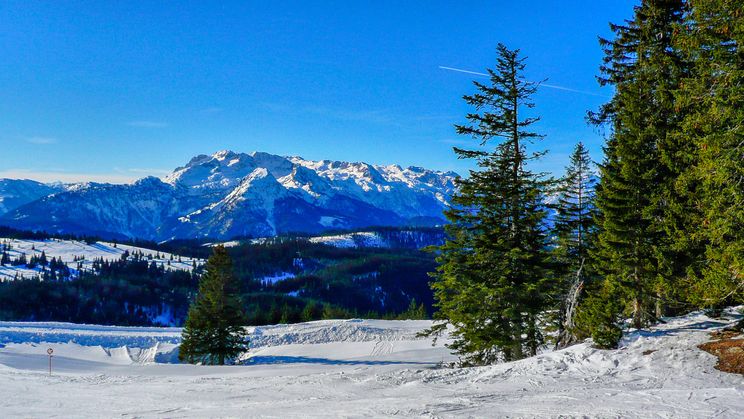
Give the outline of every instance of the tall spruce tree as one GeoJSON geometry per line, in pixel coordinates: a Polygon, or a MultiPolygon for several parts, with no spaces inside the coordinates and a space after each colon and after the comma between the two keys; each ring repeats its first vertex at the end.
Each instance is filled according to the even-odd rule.
{"type": "Polygon", "coordinates": [[[744,301],[744,11],[740,1],[732,0],[690,0],[691,10],[690,17],[678,44],[694,64],[692,75],[686,79],[678,93],[678,106],[686,116],[679,137],[688,141],[699,154],[692,159],[678,185],[679,191],[689,197],[687,215],[688,235],[680,238],[691,247],[703,247],[706,253],[689,268],[690,278],[684,293],[693,305],[716,309],[744,301]]]}
{"type": "Polygon", "coordinates": [[[594,198],[596,178],[589,152],[583,143],[579,142],[572,153],[565,175],[560,179],[557,190],[556,212],[554,225],[555,255],[558,263],[556,267],[561,295],[559,335],[557,341],[557,347],[564,347],[574,343],[583,337],[576,326],[577,307],[583,292],[591,267],[589,252],[592,238],[596,231],[594,223],[594,198]]]}
{"type": "Polygon", "coordinates": [[[246,318],[239,294],[239,283],[234,276],[232,262],[224,246],[216,246],[206,265],[205,271],[200,280],[198,295],[189,310],[183,331],[182,341],[179,351],[179,359],[186,362],[224,365],[226,361],[233,359],[248,348],[245,329],[246,318]]]}
{"type": "Polygon", "coordinates": [[[478,169],[471,170],[468,178],[459,179],[459,190],[446,214],[450,222],[446,227],[449,239],[438,249],[437,267],[432,285],[438,310],[435,318],[441,321],[428,331],[433,335],[444,330],[448,324],[454,327],[452,348],[466,365],[488,364],[500,360],[512,360],[535,354],[544,339],[538,319],[550,304],[553,290],[548,246],[544,223],[546,213],[543,203],[543,193],[547,184],[543,177],[528,170],[525,165],[540,154],[527,155],[525,144],[541,137],[528,129],[539,119],[522,115],[523,111],[533,107],[530,97],[536,91],[537,85],[522,78],[525,65],[518,52],[499,44],[495,70],[488,70],[490,84],[474,82],[477,92],[463,99],[476,110],[466,116],[470,124],[456,126],[457,133],[475,138],[483,149],[454,149],[459,159],[473,159],[478,169]],[[494,143],[491,151],[483,151],[494,143]]]}
{"type": "Polygon", "coordinates": [[[603,297],[588,300],[604,306],[588,310],[596,313],[594,332],[605,331],[606,335],[601,340],[612,346],[607,337],[619,337],[615,323],[620,314],[614,310],[621,310],[631,316],[634,327],[644,327],[657,318],[664,306],[664,291],[669,288],[677,257],[670,251],[671,241],[661,222],[669,204],[665,188],[674,183],[676,176],[662,160],[663,156],[675,155],[673,150],[662,150],[669,145],[667,137],[678,129],[680,117],[674,106],[674,93],[686,71],[679,52],[674,46],[673,37],[684,17],[685,6],[682,0],[644,0],[635,9],[634,18],[623,25],[610,25],[616,36],[613,40],[601,39],[600,43],[605,52],[604,64],[601,68],[600,84],[615,86],[615,96],[596,114],[591,115],[593,123],[609,123],[612,131],[605,150],[605,160],[600,168],[601,184],[597,191],[597,205],[601,213],[595,258],[607,284],[601,287],[603,297]]]}

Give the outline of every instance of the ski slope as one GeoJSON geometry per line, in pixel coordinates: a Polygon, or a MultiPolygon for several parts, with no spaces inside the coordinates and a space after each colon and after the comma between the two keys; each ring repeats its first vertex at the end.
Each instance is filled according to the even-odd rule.
{"type": "MultiPolygon", "coordinates": [[[[4,238],[0,238],[0,245],[10,246],[8,254],[12,261],[24,254],[28,260],[34,255],[40,256],[43,251],[49,261],[53,258],[60,258],[70,269],[73,277],[77,276],[78,266],[83,270],[88,271],[92,270],[94,260],[101,259],[108,261],[119,260],[125,252],[141,254],[150,261],[154,262],[159,266],[163,266],[167,269],[191,271],[194,264],[201,265],[205,261],[134,246],[104,242],[97,242],[90,244],[83,241],[54,239],[42,240],[27,240],[4,238]]],[[[32,269],[24,265],[14,266],[8,265],[0,266],[0,281],[13,279],[17,276],[29,278],[41,276],[41,267],[38,266],[32,269]]]]}
{"type": "Polygon", "coordinates": [[[442,368],[440,363],[455,360],[444,347],[416,337],[417,332],[431,324],[427,321],[337,320],[251,328],[252,348],[242,365],[217,367],[176,364],[179,328],[139,328],[47,323],[0,322],[0,409],[0,417],[391,417],[607,417],[744,418],[744,377],[714,370],[716,358],[695,346],[710,339],[708,333],[734,321],[737,316],[731,311],[726,319],[711,319],[700,313],[673,319],[651,330],[627,334],[619,350],[595,350],[586,343],[515,362],[480,368],[442,368]],[[54,348],[54,375],[48,376],[46,349],[54,348]]]}

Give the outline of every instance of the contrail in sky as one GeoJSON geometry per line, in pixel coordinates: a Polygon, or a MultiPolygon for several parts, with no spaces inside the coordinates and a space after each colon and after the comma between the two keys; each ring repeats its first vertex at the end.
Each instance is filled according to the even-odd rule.
{"type": "Polygon", "coordinates": [[[458,72],[477,75],[482,76],[486,76],[488,78],[489,74],[478,72],[461,69],[443,66],[439,66],[440,69],[458,72]]]}
{"type": "MultiPolygon", "coordinates": [[[[608,97],[597,93],[578,90],[561,86],[554,85],[542,83],[538,83],[540,87],[545,87],[560,90],[583,94],[601,97],[608,97]]],[[[440,69],[457,72],[476,75],[481,76],[489,77],[489,74],[467,70],[456,68],[444,66],[439,66],[440,69]]]]}

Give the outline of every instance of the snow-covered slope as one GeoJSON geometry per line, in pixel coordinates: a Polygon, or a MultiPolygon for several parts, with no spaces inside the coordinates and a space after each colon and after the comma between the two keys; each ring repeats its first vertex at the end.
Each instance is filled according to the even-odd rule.
{"type": "Polygon", "coordinates": [[[376,233],[372,232],[360,232],[358,233],[353,233],[337,235],[319,236],[310,238],[309,241],[313,243],[320,243],[335,247],[342,248],[371,247],[390,247],[386,241],[376,233]]]}
{"type": "MultiPolygon", "coordinates": [[[[394,229],[390,228],[373,231],[361,231],[335,234],[331,233],[322,234],[315,236],[294,236],[299,240],[306,240],[310,242],[340,248],[366,248],[411,249],[421,249],[428,246],[437,246],[444,243],[446,236],[444,230],[440,228],[418,229],[394,229]]],[[[222,245],[226,247],[235,247],[244,243],[261,244],[276,240],[282,240],[282,238],[262,237],[248,240],[235,240],[222,242],[207,243],[203,246],[212,246],[222,245]]]]}
{"type": "Polygon", "coordinates": [[[221,151],[211,155],[199,155],[164,179],[146,178],[130,185],[82,184],[63,192],[8,207],[5,215],[0,215],[0,223],[18,228],[66,233],[95,234],[107,237],[134,237],[157,240],[199,237],[228,238],[241,235],[268,236],[289,232],[317,233],[330,229],[350,229],[371,226],[427,225],[440,224],[443,220],[442,212],[455,188],[456,173],[438,172],[416,167],[387,166],[331,161],[311,161],[296,157],[285,157],[256,152],[250,154],[221,151]]]}
{"type": "Polygon", "coordinates": [[[387,230],[363,232],[355,232],[342,234],[328,235],[322,235],[311,237],[308,240],[313,243],[318,243],[341,248],[373,247],[384,248],[397,248],[420,249],[428,246],[444,244],[445,234],[443,230],[404,230],[387,230]]]}
{"type": "Polygon", "coordinates": [[[0,216],[16,208],[44,197],[65,190],[65,186],[61,184],[45,184],[31,180],[11,179],[0,179],[0,216]]]}
{"type": "Polygon", "coordinates": [[[626,335],[619,350],[598,350],[585,343],[525,360],[486,367],[457,369],[441,368],[440,363],[454,360],[445,348],[415,336],[418,331],[431,325],[429,321],[336,320],[251,328],[252,348],[242,366],[210,367],[175,364],[180,329],[93,326],[58,323],[24,323],[0,322],[0,387],[6,397],[0,398],[2,417],[122,417],[414,417],[595,417],[744,418],[744,377],[714,370],[716,359],[696,346],[710,339],[709,332],[734,321],[730,311],[728,320],[712,319],[700,313],[672,319],[658,328],[626,335]],[[48,376],[46,349],[54,348],[54,375],[48,376]]]}
{"type": "MultiPolygon", "coordinates": [[[[11,260],[17,260],[23,255],[29,262],[33,256],[40,257],[43,253],[49,262],[52,258],[61,260],[68,268],[72,277],[77,276],[79,270],[93,271],[93,261],[102,259],[106,261],[120,260],[126,252],[133,257],[136,253],[147,260],[167,269],[191,271],[194,265],[201,265],[205,261],[144,248],[126,245],[103,242],[98,242],[90,244],[81,241],[53,239],[45,240],[25,240],[4,238],[0,238],[0,253],[5,252],[11,260]]],[[[43,272],[47,267],[39,266],[15,265],[0,265],[0,281],[13,279],[17,277],[29,278],[42,276],[43,272]]]]}

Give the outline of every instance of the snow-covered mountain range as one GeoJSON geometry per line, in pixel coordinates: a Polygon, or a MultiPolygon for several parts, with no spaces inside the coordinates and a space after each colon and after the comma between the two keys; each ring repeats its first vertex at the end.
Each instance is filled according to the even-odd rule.
{"type": "Polygon", "coordinates": [[[222,239],[238,236],[264,237],[291,232],[317,233],[334,229],[350,229],[372,226],[431,225],[443,223],[442,212],[455,188],[456,173],[433,171],[418,167],[385,166],[324,160],[315,161],[256,152],[250,154],[222,151],[210,155],[199,155],[163,179],[149,177],[127,185],[89,183],[70,185],[51,185],[25,180],[0,180],[0,225],[59,233],[91,234],[111,238],[123,237],[162,240],[177,238],[211,237],[222,239]]]}
{"type": "Polygon", "coordinates": [[[58,184],[45,184],[31,180],[11,179],[0,179],[0,216],[14,209],[36,200],[54,193],[61,192],[66,189],[66,185],[58,184]]]}

